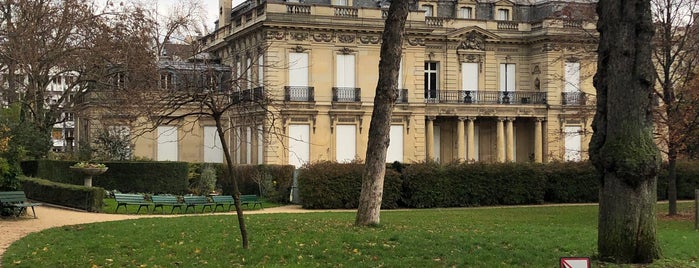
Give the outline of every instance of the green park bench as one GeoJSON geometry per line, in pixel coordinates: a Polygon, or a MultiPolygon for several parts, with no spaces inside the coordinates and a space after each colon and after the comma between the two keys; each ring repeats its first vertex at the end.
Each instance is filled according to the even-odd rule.
{"type": "Polygon", "coordinates": [[[137,194],[126,194],[116,193],[114,194],[117,205],[115,212],[118,212],[119,207],[123,206],[128,213],[127,205],[138,205],[137,215],[139,213],[141,208],[144,207],[146,208],[146,211],[148,211],[150,206],[152,203],[146,201],[143,195],[137,194]]]}
{"type": "Polygon", "coordinates": [[[171,211],[171,215],[173,213],[175,208],[178,208],[181,214],[181,209],[183,205],[183,203],[179,202],[179,200],[177,196],[167,195],[153,195],[151,198],[154,207],[152,213],[155,213],[156,210],[159,206],[164,214],[164,206],[170,206],[172,207],[171,211]]]}
{"type": "Polygon", "coordinates": [[[262,207],[263,209],[262,203],[259,199],[257,195],[242,195],[240,196],[241,204],[244,205],[249,208],[249,204],[253,203],[253,209],[259,204],[262,210],[262,207]]]}
{"type": "Polygon", "coordinates": [[[202,212],[204,212],[205,208],[208,207],[213,210],[212,205],[214,205],[214,203],[209,202],[208,198],[205,196],[184,196],[184,202],[186,205],[185,212],[186,214],[188,210],[191,206],[192,207],[196,214],[196,206],[202,206],[202,212]]]}
{"type": "Polygon", "coordinates": [[[26,213],[27,207],[31,207],[33,212],[34,218],[37,218],[34,207],[37,206],[42,205],[42,203],[36,203],[28,202],[26,195],[23,191],[8,191],[4,192],[0,192],[0,208],[10,208],[14,213],[15,211],[18,218],[23,212],[26,213]]]}
{"type": "Polygon", "coordinates": [[[234,205],[234,200],[233,196],[227,195],[221,195],[217,196],[212,196],[212,200],[215,205],[214,208],[214,212],[216,212],[216,210],[219,206],[223,209],[225,205],[228,205],[228,210],[226,211],[230,211],[232,206],[234,205]]]}

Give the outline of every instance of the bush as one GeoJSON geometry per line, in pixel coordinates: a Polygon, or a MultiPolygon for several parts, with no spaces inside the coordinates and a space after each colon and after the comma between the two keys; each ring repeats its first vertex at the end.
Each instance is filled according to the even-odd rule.
{"type": "Polygon", "coordinates": [[[101,212],[105,195],[105,189],[97,187],[88,187],[54,182],[42,179],[24,177],[20,178],[22,184],[22,189],[29,199],[75,208],[86,210],[92,212],[101,212]]]}
{"type": "MultiPolygon", "coordinates": [[[[677,194],[679,200],[695,199],[695,189],[699,189],[699,164],[695,161],[677,161],[677,194]]],[[[665,163],[661,172],[658,177],[658,200],[667,200],[668,197],[667,192],[668,179],[667,168],[667,163],[665,163]]]]}
{"type": "Polygon", "coordinates": [[[498,205],[538,204],[543,202],[546,179],[540,171],[540,165],[530,164],[517,164],[513,163],[503,164],[468,164],[464,163],[442,166],[433,162],[413,164],[406,168],[403,175],[404,179],[403,203],[408,207],[423,208],[498,205]]]}
{"type": "MultiPolygon", "coordinates": [[[[299,196],[303,207],[311,209],[354,208],[358,208],[358,202],[361,189],[361,181],[364,165],[355,163],[345,164],[341,164],[333,162],[320,162],[308,166],[301,170],[298,178],[299,184],[299,196]]],[[[387,169],[384,179],[384,189],[382,203],[382,208],[386,209],[397,208],[400,199],[401,181],[400,174],[391,169],[387,169]]]]}
{"type": "MultiPolygon", "coordinates": [[[[93,178],[93,185],[99,187],[111,190],[117,190],[121,192],[132,192],[151,193],[158,194],[162,193],[177,194],[183,194],[187,192],[187,176],[188,168],[187,163],[183,162],[103,162],[109,168],[107,172],[93,178]]],[[[83,185],[85,176],[79,172],[68,168],[77,162],[73,161],[66,161],[38,160],[37,177],[51,181],[79,185],[83,185]]]]}
{"type": "MultiPolygon", "coordinates": [[[[283,204],[289,203],[289,197],[292,185],[294,166],[288,165],[236,165],[234,168],[234,175],[238,182],[239,189],[242,194],[254,194],[266,198],[268,201],[283,204]]],[[[217,173],[218,185],[224,195],[233,195],[233,184],[232,177],[228,175],[224,164],[212,164],[217,173]]],[[[190,164],[191,173],[201,173],[201,163],[190,164]]],[[[192,184],[196,179],[190,181],[192,184]]]]}
{"type": "Polygon", "coordinates": [[[547,181],[546,192],[544,198],[546,202],[557,203],[591,203],[598,202],[599,198],[599,193],[600,179],[594,167],[591,163],[587,162],[559,162],[543,165],[544,171],[547,181]]]}

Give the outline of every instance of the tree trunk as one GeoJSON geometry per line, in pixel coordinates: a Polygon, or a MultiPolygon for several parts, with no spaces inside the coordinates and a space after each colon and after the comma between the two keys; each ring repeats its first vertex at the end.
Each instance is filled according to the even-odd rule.
{"type": "Polygon", "coordinates": [[[237,218],[238,220],[242,243],[242,247],[245,249],[249,249],[247,232],[244,219],[243,212],[240,200],[240,193],[238,184],[237,179],[233,174],[233,164],[227,140],[225,137],[225,132],[222,125],[221,119],[221,115],[214,115],[213,117],[216,124],[217,133],[219,137],[226,161],[228,174],[231,178],[233,186],[234,205],[236,209],[237,218]]]}
{"type": "Polygon", "coordinates": [[[379,76],[374,101],[374,106],[369,131],[369,138],[367,146],[366,163],[362,178],[362,187],[355,224],[359,226],[367,226],[379,224],[380,220],[380,209],[382,201],[383,188],[386,165],[386,155],[389,142],[390,126],[392,114],[398,94],[398,81],[400,65],[402,55],[403,33],[408,12],[408,0],[395,0],[391,2],[386,20],[382,40],[379,67],[379,76]]]}
{"type": "Polygon", "coordinates": [[[600,34],[600,41],[598,49],[598,64],[594,82],[597,92],[597,110],[593,123],[594,134],[590,143],[590,157],[598,172],[601,180],[598,237],[599,260],[620,263],[649,263],[661,256],[656,234],[655,206],[657,199],[657,176],[661,158],[652,136],[653,125],[652,116],[653,90],[655,70],[651,60],[653,29],[649,0],[599,0],[597,10],[599,18],[597,28],[600,34]]]}

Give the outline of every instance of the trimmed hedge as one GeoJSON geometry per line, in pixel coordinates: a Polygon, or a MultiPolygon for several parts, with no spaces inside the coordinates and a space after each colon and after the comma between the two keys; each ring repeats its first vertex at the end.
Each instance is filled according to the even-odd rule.
{"type": "Polygon", "coordinates": [[[551,203],[594,203],[599,201],[599,190],[600,182],[596,171],[590,162],[559,162],[542,165],[544,169],[544,174],[547,179],[547,185],[544,200],[551,203]]]}
{"type": "MultiPolygon", "coordinates": [[[[178,194],[183,194],[187,193],[188,185],[188,166],[186,162],[102,162],[109,168],[107,172],[93,178],[93,185],[99,187],[111,190],[117,190],[121,192],[148,193],[161,194],[159,193],[178,194]]],[[[68,168],[76,163],[75,161],[67,161],[37,160],[36,177],[46,179],[51,181],[79,185],[83,185],[84,181],[84,175],[79,172],[68,168]]],[[[32,164],[24,162],[23,167],[30,167],[25,172],[31,174],[31,170],[32,164]]]]}
{"type": "MultiPolygon", "coordinates": [[[[303,207],[308,209],[357,208],[359,196],[361,191],[361,179],[364,165],[355,163],[347,164],[340,164],[333,162],[319,162],[308,166],[301,170],[298,178],[299,186],[299,195],[303,207]]],[[[402,181],[399,173],[391,169],[387,169],[384,180],[384,190],[382,204],[382,208],[386,209],[397,208],[400,198],[402,181]]]]}
{"type": "MultiPolygon", "coordinates": [[[[290,165],[236,165],[234,168],[234,176],[238,179],[240,194],[253,194],[265,197],[268,201],[283,204],[287,204],[290,202],[289,197],[291,189],[293,177],[294,166],[290,165]],[[260,193],[260,186],[256,180],[266,186],[266,193],[260,193]]],[[[224,165],[218,164],[214,166],[217,170],[217,184],[220,185],[224,195],[233,195],[233,182],[230,176],[228,176],[224,165]]]]}
{"type": "Polygon", "coordinates": [[[511,163],[505,164],[455,164],[443,166],[433,162],[413,164],[406,168],[404,172],[403,204],[408,207],[423,208],[498,205],[539,204],[544,202],[544,195],[546,183],[546,178],[540,171],[540,165],[530,164],[515,164],[511,163]]]}
{"type": "Polygon", "coordinates": [[[21,177],[22,189],[29,199],[75,208],[81,209],[92,212],[102,212],[103,202],[105,195],[105,189],[97,187],[87,187],[69,184],[53,182],[48,180],[25,177],[21,177]]]}

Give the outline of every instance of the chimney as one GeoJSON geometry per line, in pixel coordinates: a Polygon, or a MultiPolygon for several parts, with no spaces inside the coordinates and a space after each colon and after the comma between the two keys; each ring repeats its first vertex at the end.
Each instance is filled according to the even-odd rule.
{"type": "Polygon", "coordinates": [[[219,17],[217,25],[217,28],[221,28],[226,26],[226,25],[230,24],[231,18],[232,4],[232,0],[219,0],[219,17]]]}

